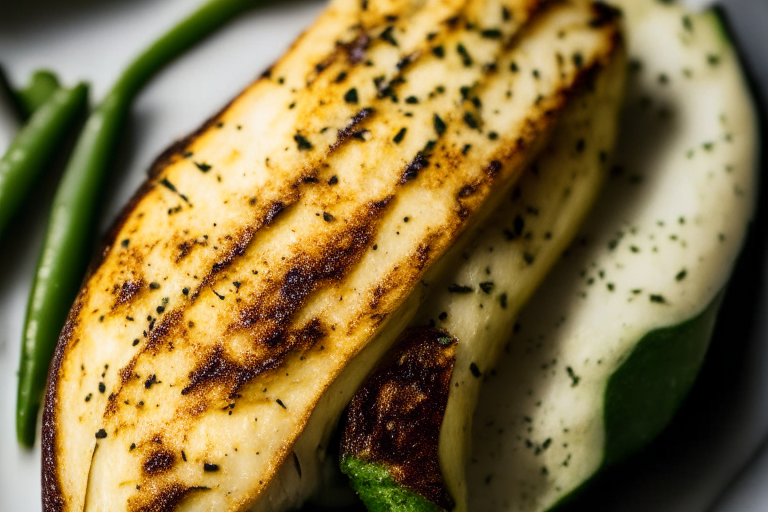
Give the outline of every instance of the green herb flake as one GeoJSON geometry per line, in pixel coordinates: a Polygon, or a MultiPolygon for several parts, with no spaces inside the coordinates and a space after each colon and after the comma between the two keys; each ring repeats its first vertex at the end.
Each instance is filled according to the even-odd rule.
{"type": "Polygon", "coordinates": [[[488,39],[500,39],[503,35],[501,30],[497,29],[486,29],[481,31],[481,37],[488,39]]]}
{"type": "Polygon", "coordinates": [[[399,131],[392,140],[397,144],[399,144],[404,138],[406,134],[407,130],[408,129],[404,127],[399,130],[399,131]]]}
{"type": "Polygon", "coordinates": [[[442,136],[446,130],[446,125],[444,121],[440,118],[438,114],[435,113],[433,116],[433,125],[436,132],[438,136],[442,136]]]}
{"type": "Polygon", "coordinates": [[[661,295],[655,294],[653,294],[649,297],[651,302],[656,303],[664,304],[666,302],[665,298],[661,295]]]}
{"type": "Polygon", "coordinates": [[[687,270],[683,269],[675,276],[675,278],[677,281],[681,281],[686,278],[687,274],[687,270]]]}
{"type": "Polygon", "coordinates": [[[387,42],[393,46],[398,46],[398,43],[394,37],[393,33],[395,28],[394,26],[390,25],[380,35],[381,39],[387,42]]]}
{"type": "Polygon", "coordinates": [[[344,98],[345,102],[349,104],[357,104],[359,100],[358,95],[357,89],[355,88],[351,88],[345,93],[344,98]]]}
{"type": "Polygon", "coordinates": [[[300,134],[294,135],[294,139],[297,144],[298,150],[302,151],[311,150],[314,148],[310,141],[300,134]]]}
{"type": "Polygon", "coordinates": [[[489,294],[491,293],[494,287],[494,283],[489,281],[490,282],[483,282],[479,285],[481,289],[484,293],[489,294]]]}
{"type": "Polygon", "coordinates": [[[571,387],[575,387],[579,384],[581,377],[575,374],[575,373],[572,367],[568,366],[566,369],[568,375],[571,379],[571,387]]]}
{"type": "Polygon", "coordinates": [[[455,284],[451,284],[448,288],[449,293],[453,293],[466,294],[471,293],[474,291],[472,287],[468,286],[460,285],[453,283],[455,284]]]}
{"type": "Polygon", "coordinates": [[[465,112],[463,119],[466,125],[471,128],[473,129],[477,129],[478,127],[478,123],[474,116],[470,113],[469,112],[465,112]]]}
{"type": "Polygon", "coordinates": [[[480,378],[482,374],[475,362],[470,363],[470,371],[475,378],[480,378]]]}
{"type": "Polygon", "coordinates": [[[473,60],[471,56],[466,48],[462,43],[458,43],[456,49],[462,60],[462,64],[466,67],[472,66],[473,60]]]}

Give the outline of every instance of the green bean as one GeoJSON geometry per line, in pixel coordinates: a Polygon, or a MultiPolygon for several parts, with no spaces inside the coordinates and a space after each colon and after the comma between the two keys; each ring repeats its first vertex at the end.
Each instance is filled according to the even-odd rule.
{"type": "Polygon", "coordinates": [[[91,232],[103,184],[123,126],[133,99],[143,86],[158,70],[238,14],[250,8],[269,3],[265,0],[211,0],[173,28],[142,53],[124,72],[102,102],[91,114],[78,140],[55,197],[47,232],[29,302],[23,337],[17,401],[17,438],[22,445],[32,446],[34,442],[36,419],[49,365],[60,329],[83,276],[84,264],[90,249],[91,232]]]}
{"type": "Polygon", "coordinates": [[[16,93],[18,103],[24,120],[29,119],[57,90],[61,88],[59,81],[55,74],[47,70],[37,70],[33,74],[28,85],[16,93]]]}
{"type": "Polygon", "coordinates": [[[70,89],[61,89],[55,92],[50,99],[37,109],[27,124],[23,126],[0,161],[0,238],[8,223],[28,194],[41,173],[50,162],[55,151],[59,148],[78,118],[84,113],[87,106],[88,88],[84,83],[70,89]]]}
{"type": "Polygon", "coordinates": [[[58,79],[54,73],[47,70],[38,70],[34,72],[28,84],[22,89],[17,91],[11,84],[4,70],[0,65],[0,92],[5,98],[12,108],[16,116],[20,121],[24,122],[28,121],[32,114],[46,102],[55,92],[61,88],[58,79]]]}

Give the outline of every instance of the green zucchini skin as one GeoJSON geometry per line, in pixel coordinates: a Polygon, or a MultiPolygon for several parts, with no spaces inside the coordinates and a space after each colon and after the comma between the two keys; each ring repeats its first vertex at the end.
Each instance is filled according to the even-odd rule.
{"type": "Polygon", "coordinates": [[[610,377],[605,395],[605,423],[606,439],[604,465],[610,466],[638,452],[657,436],[669,423],[692,387],[703,363],[712,335],[722,300],[721,293],[701,314],[676,326],[654,330],[643,337],[623,365],[610,377]]]}
{"type": "MultiPolygon", "coordinates": [[[[601,471],[641,450],[667,426],[697,378],[709,345],[724,289],[743,242],[755,204],[757,120],[733,44],[716,13],[693,14],[655,2],[617,1],[626,8],[630,57],[630,85],[625,118],[631,118],[617,157],[626,167],[616,167],[606,194],[584,229],[585,247],[574,247],[541,293],[521,316],[522,331],[514,343],[539,343],[550,347],[568,344],[567,336],[551,327],[563,314],[563,330],[587,343],[605,343],[604,352],[581,350],[572,339],[570,351],[558,351],[557,363],[541,361],[552,374],[525,379],[495,378],[484,392],[476,425],[494,423],[492,427],[475,429],[476,477],[469,482],[474,510],[544,511],[583,510],[574,499],[601,471]],[[531,403],[502,412],[492,411],[502,404],[491,396],[513,383],[533,389],[531,403]],[[657,168],[671,175],[698,175],[676,194],[661,191],[657,168]],[[621,298],[627,305],[624,310],[590,300],[594,295],[621,298]],[[676,219],[674,208],[685,210],[687,195],[709,198],[676,219]],[[692,144],[686,133],[706,133],[706,125],[719,136],[692,144]],[[569,378],[573,381],[556,393],[541,392],[569,378]],[[665,257],[654,261],[642,259],[656,247],[665,257]],[[512,438],[517,435],[523,439],[515,453],[512,438]],[[711,194],[719,178],[719,189],[733,193],[711,194]],[[600,327],[612,333],[610,339],[600,335],[600,327]],[[645,309],[643,315],[631,316],[636,308],[645,309]],[[618,278],[620,262],[628,271],[618,278]],[[578,445],[591,447],[576,455],[578,445]],[[571,297],[557,300],[558,291],[571,297]],[[656,144],[643,143],[656,135],[656,144]],[[589,385],[590,393],[576,392],[589,385]],[[491,433],[505,428],[504,434],[491,433]]],[[[500,375],[516,372],[525,364],[506,360],[496,369],[500,375]]],[[[513,357],[525,353],[513,348],[513,357]]]]}
{"type": "Polygon", "coordinates": [[[444,510],[418,494],[407,489],[393,479],[388,470],[383,466],[354,457],[347,457],[341,461],[341,470],[350,477],[350,482],[353,488],[365,505],[368,512],[390,512],[394,510],[401,512],[440,512],[444,510]]]}

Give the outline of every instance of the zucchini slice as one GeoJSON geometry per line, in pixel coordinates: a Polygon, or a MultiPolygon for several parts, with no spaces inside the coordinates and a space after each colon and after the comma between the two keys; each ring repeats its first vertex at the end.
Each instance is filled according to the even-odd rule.
{"type": "Polygon", "coordinates": [[[283,509],[298,504],[317,483],[318,443],[377,358],[360,353],[373,345],[383,354],[414,315],[445,252],[493,210],[544,146],[562,113],[596,70],[606,67],[622,51],[614,12],[583,0],[562,3],[537,0],[401,0],[379,1],[337,0],[274,67],[195,134],[171,148],[156,163],[149,178],[125,210],[71,310],[52,364],[43,419],[43,503],[45,512],[283,509]],[[340,394],[332,383],[351,382],[340,394]],[[564,56],[580,53],[579,63],[564,56]]]}
{"type": "Polygon", "coordinates": [[[616,163],[604,193],[574,245],[521,314],[519,329],[481,394],[473,437],[473,457],[468,469],[471,510],[545,511],[562,502],[603,468],[639,450],[663,429],[692,385],[706,352],[721,296],[743,242],[755,204],[757,140],[755,110],[735,52],[714,12],[695,14],[676,6],[650,0],[622,0],[612,2],[624,9],[630,62],[628,92],[616,163]]]}
{"type": "Polygon", "coordinates": [[[407,405],[439,413],[440,421],[427,423],[414,432],[410,409],[398,404],[405,398],[391,390],[400,388],[401,372],[392,371],[393,364],[385,365],[362,387],[342,422],[342,467],[370,510],[467,510],[467,500],[464,474],[472,415],[484,374],[489,372],[511,334],[517,313],[569,245],[596,198],[607,173],[607,161],[614,144],[627,62],[619,57],[569,106],[544,153],[531,167],[501,207],[494,212],[465,249],[453,255],[447,271],[441,275],[404,337],[408,341],[389,358],[399,362],[414,353],[412,338],[421,336],[427,348],[435,337],[422,335],[431,329],[455,340],[455,362],[446,371],[450,380],[445,401],[429,396],[431,391],[418,381],[410,385],[423,388],[407,405]],[[418,502],[426,500],[431,504],[415,507],[401,496],[404,492],[418,502]],[[365,403],[365,413],[360,413],[361,403],[365,403]],[[419,465],[408,458],[418,458],[419,465]]]}

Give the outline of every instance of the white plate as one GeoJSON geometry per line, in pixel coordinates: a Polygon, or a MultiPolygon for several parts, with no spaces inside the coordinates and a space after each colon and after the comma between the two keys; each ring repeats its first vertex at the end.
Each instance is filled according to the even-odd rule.
{"type": "MultiPolygon", "coordinates": [[[[721,498],[723,491],[757,449],[768,430],[768,320],[758,312],[768,310],[768,285],[764,278],[768,216],[762,208],[751,239],[752,245],[740,267],[737,292],[732,290],[707,365],[691,397],[670,430],[642,456],[627,463],[587,496],[580,507],[596,510],[702,512],[714,506],[717,512],[768,510],[768,487],[760,484],[768,477],[768,453],[759,458],[721,498]]],[[[100,229],[104,230],[140,183],[153,158],[173,141],[196,128],[275,60],[322,9],[324,1],[306,1],[265,9],[242,17],[163,71],[138,97],[109,188],[100,229]]],[[[107,3],[94,0],[28,0],[24,3],[0,0],[0,61],[16,84],[25,82],[35,68],[53,68],[67,84],[84,78],[93,84],[93,98],[99,98],[132,56],[195,6],[198,0],[115,0],[107,3]]],[[[41,510],[39,446],[30,452],[17,446],[14,426],[18,359],[23,317],[52,189],[50,179],[42,181],[35,199],[18,222],[0,241],[0,511],[33,512],[41,510]]],[[[737,36],[756,73],[764,101],[768,101],[768,65],[762,50],[768,47],[768,0],[726,0],[725,4],[735,23],[737,36]]],[[[0,112],[0,150],[5,147],[14,131],[6,113],[0,112]]],[[[702,5],[706,0],[691,0],[692,4],[702,5]]]]}

